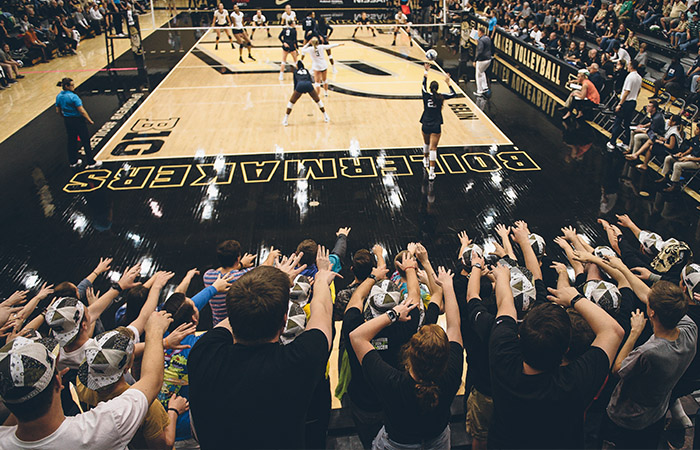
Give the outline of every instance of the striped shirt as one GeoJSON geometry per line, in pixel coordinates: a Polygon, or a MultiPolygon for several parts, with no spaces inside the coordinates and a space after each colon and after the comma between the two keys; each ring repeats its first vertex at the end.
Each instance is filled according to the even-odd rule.
{"type": "MultiPolygon", "coordinates": [[[[226,292],[214,295],[209,302],[211,307],[214,325],[227,318],[226,297],[226,292]]],[[[207,287],[211,286],[220,276],[222,277],[227,274],[232,274],[233,278],[231,282],[235,281],[253,268],[249,268],[245,269],[239,270],[234,269],[227,273],[222,273],[220,270],[210,269],[204,273],[203,278],[204,285],[207,287]]]]}

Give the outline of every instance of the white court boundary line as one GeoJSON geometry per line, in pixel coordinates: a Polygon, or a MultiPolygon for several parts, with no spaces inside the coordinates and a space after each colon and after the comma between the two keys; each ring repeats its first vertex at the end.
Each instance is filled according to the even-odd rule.
{"type": "Polygon", "coordinates": [[[118,128],[114,135],[105,143],[100,151],[94,157],[94,159],[98,159],[107,149],[110,144],[114,141],[121,130],[129,119],[139,112],[139,111],[152,97],[154,93],[158,91],[161,87],[180,65],[199,43],[209,32],[202,35],[188,51],[183,56],[171,70],[166,75],[156,88],[150,92],[146,99],[139,106],[133,113],[131,113],[122,126],[118,128]]]}

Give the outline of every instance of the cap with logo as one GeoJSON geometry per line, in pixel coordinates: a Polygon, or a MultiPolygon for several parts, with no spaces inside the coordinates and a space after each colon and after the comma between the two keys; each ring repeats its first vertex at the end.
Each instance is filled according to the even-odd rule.
{"type": "Polygon", "coordinates": [[[51,338],[31,339],[23,337],[18,337],[0,348],[0,396],[3,402],[10,404],[22,403],[33,398],[46,389],[55,373],[56,360],[59,350],[59,345],[57,341],[51,338]]]}
{"type": "Polygon", "coordinates": [[[92,390],[96,390],[116,383],[124,373],[132,357],[135,343],[135,337],[130,329],[123,327],[105,332],[97,336],[94,344],[86,349],[85,359],[78,369],[78,378],[83,385],[92,390]]]}

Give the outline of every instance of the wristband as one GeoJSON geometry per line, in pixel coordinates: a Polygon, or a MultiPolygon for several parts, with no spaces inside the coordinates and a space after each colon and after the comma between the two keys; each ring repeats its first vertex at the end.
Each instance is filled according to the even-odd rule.
{"type": "Polygon", "coordinates": [[[179,411],[177,409],[169,407],[168,409],[167,407],[167,412],[174,411],[178,417],[180,415],[179,411]]]}
{"type": "Polygon", "coordinates": [[[582,294],[578,294],[571,300],[570,305],[570,307],[575,309],[575,304],[580,300],[584,298],[585,298],[582,294]]]}
{"type": "Polygon", "coordinates": [[[368,278],[373,280],[375,282],[377,281],[377,277],[373,274],[370,274],[368,277],[368,278]]]}
{"type": "Polygon", "coordinates": [[[120,294],[123,290],[119,284],[118,282],[115,282],[111,284],[111,288],[117,290],[120,294]]]}

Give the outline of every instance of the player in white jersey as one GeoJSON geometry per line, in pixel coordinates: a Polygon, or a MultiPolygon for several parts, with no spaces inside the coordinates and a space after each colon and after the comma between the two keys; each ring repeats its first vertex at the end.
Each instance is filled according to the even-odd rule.
{"type": "Polygon", "coordinates": [[[243,47],[247,47],[248,51],[248,58],[254,61],[256,60],[252,56],[251,51],[252,45],[248,36],[244,28],[244,16],[237,5],[234,5],[234,9],[230,16],[232,24],[234,37],[239,45],[239,61],[243,63],[245,62],[242,57],[243,51],[243,47]]]}
{"type": "Polygon", "coordinates": [[[231,46],[235,49],[230,31],[226,27],[230,26],[230,20],[228,12],[224,7],[223,3],[219,3],[218,8],[214,11],[213,15],[213,19],[211,27],[215,29],[216,35],[216,41],[215,50],[218,50],[218,46],[220,38],[221,32],[222,27],[229,39],[231,46]]]}
{"type": "Polygon", "coordinates": [[[400,9],[395,16],[396,23],[397,25],[394,29],[394,37],[393,41],[391,45],[395,47],[396,43],[397,36],[402,29],[408,34],[410,46],[413,46],[413,42],[411,38],[411,27],[412,23],[408,21],[408,18],[400,9]]]}
{"type": "Polygon", "coordinates": [[[267,33],[267,37],[270,38],[271,36],[269,28],[266,17],[262,14],[261,10],[257,10],[255,15],[252,18],[252,23],[254,27],[251,31],[250,39],[253,39],[254,33],[256,28],[265,28],[267,33]]]}
{"type": "Polygon", "coordinates": [[[317,90],[320,94],[320,87],[323,86],[325,92],[325,96],[328,96],[328,91],[327,74],[328,64],[324,54],[328,49],[343,45],[343,43],[331,44],[320,44],[318,38],[314,37],[301,49],[301,59],[303,60],[305,54],[311,55],[312,63],[312,69],[317,90]]]}
{"type": "Polygon", "coordinates": [[[286,6],[285,4],[285,11],[282,13],[281,18],[281,23],[284,27],[290,20],[293,20],[296,24],[296,13],[291,9],[291,5],[287,4],[286,6]]]}

